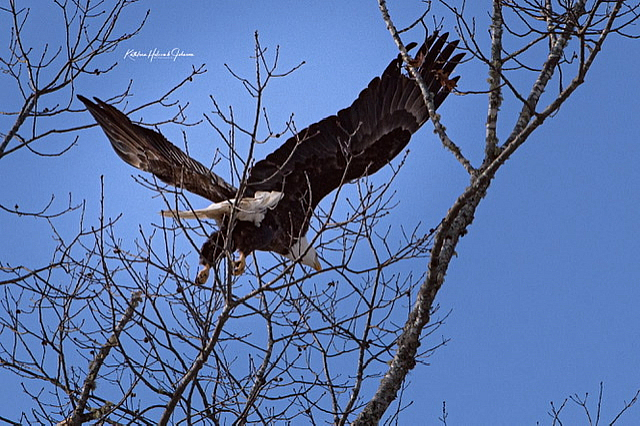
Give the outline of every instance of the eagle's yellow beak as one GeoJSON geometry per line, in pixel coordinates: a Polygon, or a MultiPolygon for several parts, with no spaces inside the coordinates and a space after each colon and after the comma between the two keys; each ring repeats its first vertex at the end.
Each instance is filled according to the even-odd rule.
{"type": "Polygon", "coordinates": [[[322,266],[319,261],[318,259],[315,259],[313,266],[313,269],[319,272],[320,271],[322,270],[322,266]]]}

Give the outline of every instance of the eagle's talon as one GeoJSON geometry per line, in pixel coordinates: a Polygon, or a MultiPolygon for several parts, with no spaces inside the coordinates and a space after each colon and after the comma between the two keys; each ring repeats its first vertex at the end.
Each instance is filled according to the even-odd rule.
{"type": "Polygon", "coordinates": [[[233,264],[233,270],[232,274],[236,276],[242,275],[244,272],[246,268],[246,257],[244,253],[240,252],[240,256],[238,261],[234,261],[233,264]]]}
{"type": "Polygon", "coordinates": [[[197,275],[195,282],[196,285],[205,285],[209,277],[209,274],[211,266],[209,265],[204,265],[197,275]]]}

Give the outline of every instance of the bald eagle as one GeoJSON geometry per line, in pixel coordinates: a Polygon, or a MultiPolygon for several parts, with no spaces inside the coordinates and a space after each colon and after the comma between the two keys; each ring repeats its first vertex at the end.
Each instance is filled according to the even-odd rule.
{"type": "MultiPolygon", "coordinates": [[[[203,266],[196,279],[196,284],[204,284],[208,278],[210,268],[216,266],[226,251],[239,251],[239,259],[234,262],[233,274],[238,275],[244,272],[247,256],[256,250],[271,251],[318,270],[322,269],[315,250],[309,245],[306,235],[314,209],[323,198],[344,183],[375,173],[404,149],[413,134],[427,121],[429,114],[420,90],[415,81],[404,73],[402,60],[399,56],[390,63],[381,76],[373,79],[351,106],[308,127],[291,137],[281,146],[251,168],[240,192],[199,162],[190,157],[156,131],[132,123],[127,116],[112,106],[96,98],[92,101],[82,96],[78,96],[103,130],[117,154],[130,165],[154,175],[162,181],[209,199],[213,204],[203,209],[184,211],[164,211],[163,215],[172,217],[215,219],[219,229],[210,235],[200,250],[200,262],[203,266]]],[[[448,78],[462,58],[463,54],[452,55],[459,41],[447,42],[448,35],[434,33],[426,38],[415,57],[414,64],[432,93],[436,108],[444,101],[459,77],[448,78]]]]}

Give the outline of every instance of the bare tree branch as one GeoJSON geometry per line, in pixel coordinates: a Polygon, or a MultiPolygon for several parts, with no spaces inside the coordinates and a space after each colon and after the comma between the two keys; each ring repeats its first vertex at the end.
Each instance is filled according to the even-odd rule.
{"type": "MultiPolygon", "coordinates": [[[[506,6],[518,14],[530,12],[527,6],[522,6],[514,2],[494,2],[492,20],[492,59],[484,61],[489,65],[489,114],[487,124],[487,147],[482,167],[475,172],[470,166],[464,166],[472,175],[472,183],[457,199],[438,228],[431,251],[426,280],[419,289],[416,301],[397,343],[397,350],[375,394],[353,423],[359,425],[376,424],[396,397],[407,374],[415,366],[417,349],[420,345],[421,330],[428,324],[435,297],[444,282],[444,278],[458,242],[474,219],[475,210],[486,193],[497,171],[511,155],[546,118],[558,109],[573,91],[584,81],[584,77],[607,36],[611,31],[624,1],[613,2],[613,7],[601,13],[602,2],[595,2],[588,11],[585,1],[578,0],[566,8],[564,13],[554,19],[553,43],[528,96],[524,100],[522,109],[510,136],[498,149],[495,130],[501,98],[498,75],[502,76],[504,60],[501,56],[502,29],[505,25],[501,8],[506,6]],[[540,113],[536,113],[536,108],[543,93],[560,65],[569,41],[573,37],[580,39],[586,34],[600,34],[593,47],[580,63],[576,78],[540,113]],[[590,17],[604,16],[597,24],[605,23],[601,30],[594,30],[595,20],[588,20],[583,24],[578,23],[585,14],[590,17]]],[[[383,0],[378,0],[384,21],[390,29],[401,53],[407,62],[406,50],[398,43],[398,37],[383,0]]],[[[464,43],[474,57],[486,58],[474,44],[464,43]]],[[[464,164],[456,150],[452,149],[454,156],[464,164]]],[[[429,94],[424,94],[425,102],[429,103],[429,94]]],[[[465,19],[457,13],[457,20],[465,19]]],[[[419,81],[419,75],[411,74],[419,81]]],[[[544,6],[540,14],[546,12],[544,6]]],[[[527,32],[519,37],[527,37],[527,32]]]]}
{"type": "MultiPolygon", "coordinates": [[[[450,139],[399,35],[422,24],[430,9],[397,32],[384,1],[379,0],[380,12],[413,78],[420,86],[433,123],[442,142],[472,179],[441,220],[398,226],[394,217],[398,207],[393,184],[404,164],[404,157],[386,168],[384,181],[366,177],[352,185],[344,185],[320,204],[312,221],[313,241],[325,270],[309,273],[276,255],[261,253],[249,259],[248,273],[241,277],[231,275],[231,252],[214,272],[212,286],[192,286],[200,240],[212,232],[212,223],[159,220],[129,232],[118,216],[110,220],[105,213],[114,202],[106,196],[54,210],[52,199],[39,208],[0,206],[0,212],[47,224],[52,245],[49,257],[0,264],[0,365],[6,373],[23,378],[22,391],[34,401],[31,411],[9,423],[79,424],[89,422],[116,424],[200,423],[225,424],[347,423],[370,424],[398,422],[413,392],[406,375],[448,340],[433,334],[448,316],[438,311],[436,300],[459,241],[473,221],[476,210],[500,167],[582,84],[609,35],[635,36],[629,33],[638,17],[636,3],[536,0],[491,2],[491,45],[486,53],[475,36],[475,21],[448,2],[462,41],[458,47],[487,68],[488,86],[459,92],[488,94],[483,158],[476,169],[450,139]],[[504,97],[519,103],[517,119],[510,123],[500,115],[504,97]],[[100,210],[96,218],[86,212],[100,210]]],[[[54,134],[75,132],[89,127],[39,126],[56,116],[79,112],[70,107],[77,80],[109,71],[113,64],[91,72],[96,57],[137,33],[140,27],[118,34],[116,22],[131,1],[120,1],[110,8],[99,2],[54,2],[67,27],[63,45],[35,49],[27,45],[23,36],[33,13],[18,6],[16,0],[0,11],[12,20],[12,50],[0,63],[22,97],[10,112],[13,121],[3,136],[2,157],[26,147],[37,153],[35,142],[47,143],[54,134]],[[44,108],[54,90],[69,101],[44,108]]],[[[188,126],[203,125],[224,143],[212,163],[226,162],[241,196],[258,144],[277,144],[279,136],[298,133],[292,116],[279,123],[268,116],[268,87],[277,78],[288,76],[303,64],[281,70],[279,49],[267,50],[255,33],[251,76],[246,76],[227,65],[230,74],[245,90],[253,111],[249,119],[239,120],[235,109],[211,97],[213,111],[202,121],[187,121],[185,107],[172,100],[177,91],[206,70],[199,66],[160,97],[132,108],[128,105],[129,87],[110,99],[132,114],[150,106],[177,106],[175,114],[147,125],[176,123],[188,126]]],[[[550,416],[558,424],[568,406],[578,407],[594,425],[604,417],[600,409],[604,398],[602,386],[597,400],[575,395],[551,407],[550,416]]],[[[135,178],[173,209],[194,209],[188,198],[151,178],[135,178]]],[[[618,411],[614,424],[637,402],[638,393],[618,411]]],[[[443,402],[440,422],[447,425],[448,409],[443,402]]]]}

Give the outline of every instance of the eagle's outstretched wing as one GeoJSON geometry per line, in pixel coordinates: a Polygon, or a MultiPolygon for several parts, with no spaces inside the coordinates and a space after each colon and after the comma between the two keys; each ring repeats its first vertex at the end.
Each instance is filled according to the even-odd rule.
{"type": "MultiPolygon", "coordinates": [[[[428,119],[428,111],[420,90],[415,81],[402,73],[402,61],[399,56],[387,67],[382,76],[372,80],[351,106],[308,127],[289,139],[279,148],[254,166],[249,176],[248,189],[255,191],[281,190],[292,202],[304,196],[312,209],[324,197],[343,183],[374,173],[394,158],[407,144],[410,138],[428,119]]],[[[442,103],[455,85],[458,77],[449,80],[449,76],[464,54],[452,55],[458,41],[447,43],[448,33],[439,36],[435,33],[428,37],[416,55],[419,72],[432,93],[436,108],[442,103]]]]}
{"type": "Polygon", "coordinates": [[[158,132],[135,124],[125,115],[114,107],[96,98],[95,103],[82,96],[78,95],[78,99],[82,101],[105,133],[117,154],[127,163],[141,170],[151,173],[165,183],[181,188],[206,198],[214,202],[219,202],[235,197],[236,189],[174,145],[158,132]]]}

